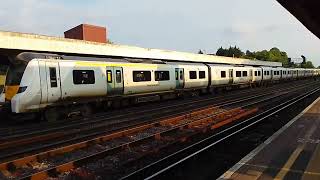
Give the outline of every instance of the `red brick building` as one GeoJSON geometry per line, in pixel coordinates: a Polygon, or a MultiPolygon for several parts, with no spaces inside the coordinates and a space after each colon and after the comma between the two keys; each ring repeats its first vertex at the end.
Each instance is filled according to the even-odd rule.
{"type": "Polygon", "coordinates": [[[94,25],[85,24],[81,24],[77,26],[65,32],[64,31],[65,38],[76,39],[90,41],[104,43],[108,42],[107,41],[107,31],[105,27],[96,26],[94,25]]]}

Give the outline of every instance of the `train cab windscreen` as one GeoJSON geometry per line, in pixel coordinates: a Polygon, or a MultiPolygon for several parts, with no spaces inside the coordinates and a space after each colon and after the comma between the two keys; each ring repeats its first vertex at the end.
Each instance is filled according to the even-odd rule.
{"type": "Polygon", "coordinates": [[[25,64],[21,64],[19,65],[10,65],[7,73],[6,78],[5,86],[15,86],[20,85],[20,82],[22,78],[24,71],[26,67],[26,65],[25,64]]]}

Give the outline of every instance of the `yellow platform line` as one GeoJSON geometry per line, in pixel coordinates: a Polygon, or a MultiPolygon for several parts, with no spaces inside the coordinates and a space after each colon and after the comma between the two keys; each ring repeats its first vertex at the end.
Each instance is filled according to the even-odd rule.
{"type": "MultiPolygon", "coordinates": [[[[292,153],[287,161],[283,167],[284,168],[281,168],[280,172],[276,175],[274,179],[279,180],[284,178],[289,171],[290,169],[305,147],[307,143],[307,142],[302,143],[304,144],[299,144],[298,146],[293,153],[292,153]]],[[[306,139],[310,139],[311,136],[317,128],[317,126],[312,126],[305,135],[304,138],[306,139]]]]}

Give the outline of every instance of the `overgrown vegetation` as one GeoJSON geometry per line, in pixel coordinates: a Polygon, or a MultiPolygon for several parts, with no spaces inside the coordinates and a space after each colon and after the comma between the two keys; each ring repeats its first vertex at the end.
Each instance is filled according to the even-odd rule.
{"type": "Polygon", "coordinates": [[[234,57],[239,58],[243,58],[255,60],[269,61],[276,62],[280,62],[282,63],[284,67],[295,67],[310,68],[314,68],[312,61],[306,61],[306,59],[303,55],[302,58],[301,63],[296,63],[292,62],[285,51],[281,51],[279,48],[275,47],[271,48],[270,50],[254,51],[247,50],[246,52],[243,52],[240,48],[235,46],[233,47],[230,46],[229,48],[225,48],[221,47],[217,50],[216,55],[219,56],[234,57]]]}

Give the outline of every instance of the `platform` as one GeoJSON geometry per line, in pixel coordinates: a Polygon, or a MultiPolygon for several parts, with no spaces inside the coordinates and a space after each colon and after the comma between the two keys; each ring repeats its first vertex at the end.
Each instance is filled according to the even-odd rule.
{"type": "Polygon", "coordinates": [[[301,113],[293,119],[263,143],[236,164],[218,179],[250,180],[257,179],[261,180],[270,179],[282,179],[293,180],[298,179],[313,180],[320,179],[320,97],[316,100],[301,113]]]}

